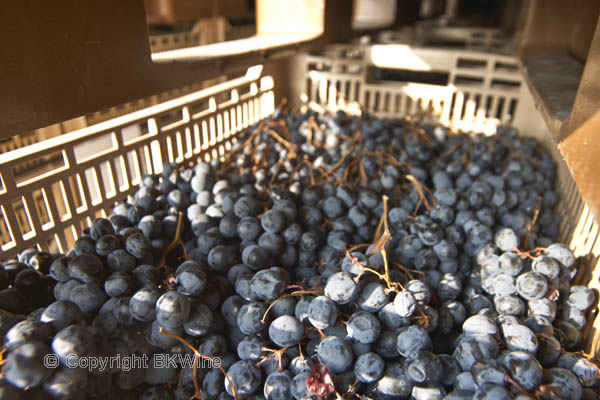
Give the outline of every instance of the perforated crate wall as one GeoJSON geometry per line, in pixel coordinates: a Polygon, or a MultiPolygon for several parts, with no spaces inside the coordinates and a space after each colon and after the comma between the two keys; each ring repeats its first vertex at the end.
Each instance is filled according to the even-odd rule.
{"type": "Polygon", "coordinates": [[[223,156],[235,141],[236,134],[272,113],[274,109],[273,82],[271,77],[260,77],[262,67],[251,67],[243,77],[120,117],[0,155],[0,232],[2,236],[0,260],[4,260],[28,248],[36,246],[45,251],[67,251],[84,227],[89,225],[95,217],[107,215],[116,201],[121,201],[135,192],[142,176],[151,173],[160,173],[166,162],[191,163],[223,156]],[[45,164],[47,169],[33,178],[22,180],[16,172],[20,165],[42,158],[53,161],[45,164]]]}

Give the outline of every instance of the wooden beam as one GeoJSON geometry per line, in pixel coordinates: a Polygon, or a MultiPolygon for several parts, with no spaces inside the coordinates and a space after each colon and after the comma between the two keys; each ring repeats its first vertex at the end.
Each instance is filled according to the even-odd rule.
{"type": "MultiPolygon", "coordinates": [[[[2,113],[0,120],[0,139],[61,122],[107,108],[206,80],[217,76],[246,70],[249,66],[268,62],[281,57],[287,57],[315,45],[322,46],[335,40],[342,40],[349,30],[352,12],[351,2],[344,0],[293,0],[298,3],[325,4],[325,18],[322,10],[308,10],[306,15],[319,15],[330,24],[321,37],[299,43],[268,42],[258,49],[256,41],[246,41],[247,47],[243,52],[217,53],[187,63],[177,62],[153,63],[149,43],[144,0],[60,0],[49,2],[26,0],[6,3],[3,8],[3,23],[0,27],[0,34],[6,38],[3,59],[0,65],[0,109],[2,113]]],[[[310,25],[311,32],[319,32],[315,25],[310,25]]],[[[264,36],[257,41],[265,41],[264,36]]],[[[275,35],[271,29],[269,35],[275,35]]]]}

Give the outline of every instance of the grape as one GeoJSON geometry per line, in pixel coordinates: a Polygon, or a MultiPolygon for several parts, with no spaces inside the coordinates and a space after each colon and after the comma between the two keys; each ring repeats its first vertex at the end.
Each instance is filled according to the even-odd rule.
{"type": "Polygon", "coordinates": [[[502,228],[495,233],[494,242],[499,249],[504,252],[508,252],[511,251],[518,246],[518,237],[512,229],[508,228],[502,228]]]}
{"type": "Polygon", "coordinates": [[[256,298],[267,300],[274,300],[283,294],[286,284],[277,271],[272,269],[258,271],[250,280],[251,289],[256,298]]]}
{"type": "Polygon", "coordinates": [[[404,369],[407,377],[416,385],[436,385],[441,381],[443,373],[443,367],[441,362],[437,356],[430,352],[426,351],[415,351],[405,360],[404,369]]]}
{"type": "Polygon", "coordinates": [[[581,333],[570,323],[566,321],[557,321],[555,325],[554,325],[557,335],[556,335],[559,339],[564,348],[568,350],[573,348],[579,344],[582,340],[581,333]]]}
{"type": "Polygon", "coordinates": [[[68,264],[68,271],[71,278],[77,279],[85,283],[97,281],[101,279],[104,273],[104,266],[101,260],[97,256],[90,254],[83,254],[73,257],[68,264]]]}
{"type": "Polygon", "coordinates": [[[520,316],[525,313],[525,306],[523,302],[519,297],[515,296],[494,296],[494,304],[495,308],[500,314],[505,315],[511,315],[520,316]]]}
{"type": "Polygon", "coordinates": [[[570,286],[569,298],[568,296],[567,302],[570,306],[576,309],[581,311],[585,311],[590,308],[593,304],[595,299],[595,295],[593,291],[587,287],[578,285],[570,286]]]}
{"type": "Polygon", "coordinates": [[[208,255],[208,262],[209,266],[215,270],[220,271],[224,271],[228,270],[231,266],[235,264],[236,259],[235,253],[229,246],[223,245],[218,245],[211,249],[208,255]]]}
{"type": "Polygon", "coordinates": [[[562,351],[562,347],[559,341],[555,338],[549,334],[545,333],[538,333],[537,336],[538,344],[538,348],[536,353],[536,357],[540,363],[544,368],[550,368],[554,366],[557,362],[560,356],[562,351]]]}
{"type": "Polygon", "coordinates": [[[135,388],[142,383],[145,375],[144,369],[135,366],[130,369],[125,369],[121,370],[115,374],[115,384],[120,388],[124,390],[130,390],[135,388]]]}
{"type": "Polygon", "coordinates": [[[25,320],[15,324],[14,326],[7,331],[4,340],[4,345],[8,350],[12,350],[28,341],[38,341],[42,342],[48,339],[52,334],[52,328],[49,324],[38,321],[30,320],[25,320]]]}
{"type": "Polygon", "coordinates": [[[266,232],[277,233],[281,231],[285,228],[286,222],[286,218],[284,213],[276,209],[271,209],[266,212],[261,216],[260,221],[262,227],[266,232]]]}
{"type": "Polygon", "coordinates": [[[163,387],[159,386],[152,386],[144,391],[141,395],[140,399],[145,400],[157,400],[162,399],[169,400],[174,399],[173,395],[169,391],[163,387]]]}
{"type": "Polygon", "coordinates": [[[541,383],[543,372],[542,366],[531,353],[520,351],[504,351],[499,355],[499,360],[506,369],[512,378],[524,389],[529,391],[535,389],[541,383]]]}
{"type": "Polygon", "coordinates": [[[85,355],[90,351],[93,337],[92,332],[86,327],[78,325],[70,325],[57,333],[52,341],[52,349],[60,361],[63,365],[72,366],[67,362],[72,362],[71,356],[81,357],[85,355]]]}
{"type": "Polygon", "coordinates": [[[43,275],[39,272],[33,269],[28,268],[18,273],[15,278],[13,285],[20,293],[28,297],[33,297],[37,296],[44,291],[47,285],[43,275]]]}
{"type": "Polygon", "coordinates": [[[325,329],[334,325],[337,320],[338,314],[338,310],[334,302],[326,296],[318,296],[311,301],[308,307],[307,314],[307,318],[314,327],[318,329],[325,329]]]}
{"type": "Polygon", "coordinates": [[[45,356],[51,352],[49,347],[45,344],[38,341],[28,341],[13,349],[8,355],[4,364],[4,378],[7,382],[20,389],[31,388],[35,387],[41,384],[52,374],[53,370],[44,366],[43,361],[45,356]]]}
{"type": "Polygon", "coordinates": [[[442,278],[439,284],[437,292],[440,299],[444,301],[449,300],[455,300],[460,294],[462,290],[462,283],[460,278],[456,275],[451,273],[446,273],[442,278]]]}
{"type": "Polygon", "coordinates": [[[392,329],[396,329],[402,327],[408,326],[410,323],[410,318],[401,316],[395,309],[394,303],[388,303],[378,312],[377,317],[381,323],[385,328],[392,329]]]}
{"type": "Polygon", "coordinates": [[[104,288],[106,293],[111,297],[117,297],[126,296],[132,294],[134,287],[134,283],[133,278],[130,274],[123,272],[115,272],[109,275],[104,283],[104,288]]]}
{"type": "Polygon", "coordinates": [[[378,282],[372,282],[365,285],[359,295],[358,300],[358,304],[361,309],[366,311],[373,312],[377,312],[390,301],[386,292],[386,287],[378,282]]]}
{"type": "Polygon", "coordinates": [[[97,311],[107,299],[107,295],[97,283],[93,282],[89,282],[77,286],[72,289],[69,299],[79,307],[82,312],[87,313],[97,311]]]}
{"type": "Polygon", "coordinates": [[[291,397],[291,390],[292,380],[288,371],[283,372],[274,372],[268,375],[265,381],[264,388],[264,395],[267,400],[280,400],[278,399],[286,400],[291,397]]]}
{"type": "Polygon", "coordinates": [[[174,189],[169,192],[167,196],[167,201],[169,205],[175,207],[179,210],[185,210],[189,203],[189,199],[187,195],[182,191],[178,189],[174,189]]]}
{"type": "Polygon", "coordinates": [[[189,315],[190,309],[190,305],[187,297],[175,291],[169,291],[161,296],[156,303],[156,320],[163,326],[169,328],[176,328],[182,325],[189,315]]]}
{"type": "Polygon", "coordinates": [[[249,335],[258,333],[266,327],[262,321],[267,308],[264,303],[252,302],[241,307],[236,318],[238,327],[244,334],[249,335]]]}
{"type": "Polygon", "coordinates": [[[465,334],[468,335],[479,335],[483,334],[490,335],[496,335],[498,332],[498,328],[494,322],[489,318],[482,315],[475,315],[465,320],[462,327],[465,334]]]}
{"type": "Polygon", "coordinates": [[[461,369],[459,364],[451,355],[445,354],[439,354],[437,356],[442,364],[443,368],[443,372],[441,380],[442,383],[447,386],[454,386],[457,376],[461,373],[461,369]]]}
{"type": "Polygon", "coordinates": [[[296,205],[292,200],[288,199],[282,199],[274,202],[274,209],[279,211],[284,214],[287,222],[291,222],[295,220],[297,214],[297,210],[296,205]]]}
{"type": "Polygon", "coordinates": [[[185,295],[192,296],[197,296],[202,294],[205,289],[207,282],[207,276],[197,263],[192,263],[188,267],[181,269],[181,266],[176,270],[175,283],[177,286],[177,291],[185,295]]]}
{"type": "Polygon", "coordinates": [[[129,305],[131,299],[128,297],[123,297],[121,298],[117,298],[112,305],[112,313],[115,319],[121,324],[125,326],[132,326],[135,322],[134,318],[132,315],[130,310],[129,305]]]}
{"type": "Polygon", "coordinates": [[[245,248],[242,253],[242,260],[244,264],[249,268],[253,270],[258,270],[266,267],[268,263],[268,256],[266,251],[262,248],[257,245],[253,244],[245,248]]]}
{"type": "Polygon", "coordinates": [[[139,266],[135,268],[132,272],[134,279],[139,286],[143,288],[148,288],[157,289],[160,279],[159,273],[156,267],[149,265],[144,264],[139,266]]]}
{"type": "MultiPolygon", "coordinates": [[[[64,256],[60,256],[55,260],[51,264],[49,270],[49,275],[57,281],[61,282],[65,282],[71,279],[68,270],[68,258],[64,256]]],[[[8,274],[2,266],[0,269],[0,282],[6,281],[6,285],[0,285],[0,289],[5,289],[8,285],[8,274]]]]}
{"type": "Polygon", "coordinates": [[[349,337],[361,343],[366,344],[373,343],[379,335],[381,329],[379,320],[372,313],[362,311],[352,314],[346,325],[347,332],[349,337]]]}
{"type": "Polygon", "coordinates": [[[346,371],[352,366],[353,356],[352,350],[348,343],[343,339],[336,336],[328,336],[321,341],[318,347],[318,356],[320,361],[333,373],[341,373],[346,371]]]}
{"type": "Polygon", "coordinates": [[[136,264],[135,258],[131,255],[124,249],[117,249],[110,253],[107,257],[107,263],[109,267],[112,271],[123,272],[130,272],[135,268],[136,264]]]}
{"type": "Polygon", "coordinates": [[[404,286],[414,297],[416,301],[420,304],[428,304],[431,298],[431,291],[427,284],[421,281],[417,280],[412,280],[407,282],[404,286]]]}
{"type": "Polygon", "coordinates": [[[452,188],[448,187],[440,187],[435,191],[434,195],[439,204],[445,206],[450,206],[454,205],[457,199],[457,194],[452,188]]]}
{"type": "Polygon", "coordinates": [[[83,369],[64,366],[60,366],[43,385],[44,391],[52,397],[55,398],[73,398],[79,396],[86,388],[88,380],[88,373],[83,369]]]}
{"type": "Polygon", "coordinates": [[[133,256],[138,259],[142,259],[150,252],[151,248],[151,244],[148,238],[141,233],[134,233],[126,239],[125,245],[125,249],[133,256]]]}
{"type": "Polygon", "coordinates": [[[341,305],[348,303],[353,297],[356,291],[356,285],[349,274],[344,272],[337,272],[328,278],[325,288],[325,295],[332,300],[341,305]]]}
{"type": "Polygon", "coordinates": [[[227,348],[227,343],[224,337],[220,335],[216,334],[209,334],[202,339],[198,348],[199,352],[210,357],[217,357],[221,358],[225,355],[227,348]]]}
{"type": "Polygon", "coordinates": [[[452,355],[459,363],[463,371],[470,371],[473,365],[478,361],[482,361],[486,358],[483,352],[482,345],[474,337],[469,337],[460,341],[459,341],[452,355]]]}
{"type": "Polygon", "coordinates": [[[239,358],[243,360],[247,360],[258,361],[263,357],[264,353],[262,349],[268,344],[264,339],[257,335],[250,335],[245,337],[237,344],[237,353],[239,358]]]}
{"type": "Polygon", "coordinates": [[[408,378],[404,373],[404,370],[402,364],[398,362],[392,362],[387,364],[383,375],[377,382],[374,387],[377,393],[379,393],[387,398],[408,398],[412,391],[412,384],[408,378]]]}
{"type": "Polygon", "coordinates": [[[573,399],[581,398],[582,392],[582,388],[575,375],[568,370],[563,368],[551,368],[543,373],[542,383],[548,386],[558,398],[573,399]]]}
{"type": "Polygon", "coordinates": [[[75,241],[73,250],[76,255],[82,255],[86,254],[95,255],[95,241],[91,237],[87,236],[83,236],[75,241]]]}
{"type": "Polygon", "coordinates": [[[407,318],[411,316],[415,312],[417,304],[414,295],[409,291],[402,291],[397,293],[394,299],[394,308],[397,313],[402,317],[407,318]]]}
{"type": "Polygon", "coordinates": [[[307,372],[302,372],[298,374],[292,379],[291,388],[291,393],[294,399],[299,400],[310,399],[314,399],[317,397],[311,396],[306,383],[310,374],[306,371],[307,372]]]}
{"type": "Polygon", "coordinates": [[[295,315],[295,308],[297,303],[294,297],[282,297],[278,301],[274,303],[270,311],[275,318],[280,316],[287,315],[295,315]]]}
{"type": "Polygon", "coordinates": [[[418,351],[423,350],[430,350],[432,347],[432,343],[429,334],[422,328],[416,325],[412,325],[400,330],[397,336],[397,350],[399,354],[406,358],[418,351]]]}
{"type": "Polygon", "coordinates": [[[224,320],[228,325],[233,326],[237,326],[237,315],[242,306],[246,303],[240,296],[236,295],[232,295],[225,300],[221,306],[221,314],[224,320]]]}
{"type": "Polygon", "coordinates": [[[559,309],[559,318],[564,321],[565,321],[573,325],[576,329],[580,331],[584,329],[586,322],[585,316],[582,311],[579,310],[566,304],[559,309]]]}
{"type": "Polygon", "coordinates": [[[519,276],[516,281],[517,291],[520,296],[528,300],[539,299],[543,297],[546,293],[548,289],[548,284],[546,279],[541,275],[537,273],[533,272],[527,272],[520,275],[519,276]]]}
{"type": "Polygon", "coordinates": [[[600,370],[598,366],[589,360],[582,357],[577,360],[571,369],[574,375],[578,377],[582,383],[583,387],[598,387],[598,381],[600,378],[600,370]]]}
{"type": "Polygon", "coordinates": [[[486,385],[478,389],[474,394],[473,399],[478,400],[511,400],[511,394],[505,387],[491,384],[492,385],[486,385]]]}
{"type": "Polygon", "coordinates": [[[474,391],[465,390],[461,389],[456,389],[448,393],[448,395],[444,397],[444,400],[471,400],[475,394],[474,391]]]}
{"type": "Polygon", "coordinates": [[[546,250],[546,255],[560,262],[564,266],[568,268],[572,268],[575,262],[575,258],[572,252],[565,244],[560,243],[556,243],[549,246],[546,250]]]}
{"type": "Polygon", "coordinates": [[[292,223],[283,231],[282,235],[286,243],[290,245],[295,245],[299,243],[301,239],[302,235],[302,229],[300,225],[296,223],[292,223]]]}
{"type": "Polygon", "coordinates": [[[354,373],[361,382],[368,383],[374,382],[380,379],[384,373],[385,363],[383,359],[378,354],[371,352],[367,352],[358,357],[355,363],[354,369],[354,373]]]}
{"type": "Polygon", "coordinates": [[[507,274],[514,277],[519,275],[522,269],[522,261],[520,257],[516,254],[511,252],[505,252],[498,258],[499,264],[499,269],[501,273],[507,274]]]}
{"type": "Polygon", "coordinates": [[[276,344],[281,347],[288,347],[298,343],[304,337],[304,327],[301,322],[297,320],[294,316],[284,315],[277,318],[270,324],[268,332],[269,334],[269,338],[276,344]]]}
{"type": "Polygon", "coordinates": [[[227,371],[227,376],[230,378],[224,380],[225,388],[229,395],[234,395],[231,386],[234,387],[238,396],[247,396],[253,394],[258,388],[261,382],[262,376],[261,371],[251,362],[247,360],[240,360],[232,365],[227,371]]]}
{"type": "Polygon", "coordinates": [[[82,319],[82,313],[78,306],[72,302],[64,300],[60,300],[51,304],[45,309],[40,318],[40,321],[48,323],[56,332],[74,323],[79,323],[82,319]]]}
{"type": "Polygon", "coordinates": [[[559,276],[560,272],[560,265],[557,261],[550,257],[544,255],[534,258],[532,264],[532,270],[537,273],[544,276],[549,280],[555,279],[559,276]]]}

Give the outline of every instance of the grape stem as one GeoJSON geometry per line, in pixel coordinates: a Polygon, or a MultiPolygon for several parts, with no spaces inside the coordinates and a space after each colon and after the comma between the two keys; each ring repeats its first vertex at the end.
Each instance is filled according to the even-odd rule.
{"type": "Polygon", "coordinates": [[[276,303],[285,298],[289,297],[306,295],[307,294],[313,294],[317,295],[322,294],[323,290],[322,288],[315,288],[304,290],[301,286],[297,285],[289,285],[286,289],[298,287],[303,290],[298,290],[290,293],[281,295],[280,297],[276,299],[272,302],[270,304],[263,315],[261,322],[263,325],[266,321],[266,318],[269,312],[276,303]]]}
{"type": "Polygon", "coordinates": [[[292,183],[295,175],[302,167],[302,166],[306,165],[308,167],[309,171],[310,184],[315,186],[315,182],[313,170],[313,166],[308,157],[308,155],[304,155],[303,160],[295,166],[291,173],[290,174],[289,183],[292,183]]]}
{"type": "Polygon", "coordinates": [[[252,142],[252,141],[263,129],[265,122],[261,121],[257,127],[250,135],[242,145],[236,148],[231,150],[226,154],[225,159],[222,165],[224,166],[228,166],[229,164],[229,160],[236,154],[242,150],[248,145],[252,142]]]}
{"type": "MultiPolygon", "coordinates": [[[[425,187],[411,174],[406,174],[405,178],[414,185],[417,192],[419,196],[419,200],[412,215],[415,216],[421,204],[424,204],[427,210],[431,211],[432,207],[427,198],[424,191],[425,187]]],[[[434,201],[435,204],[435,198],[434,201]]]]}
{"type": "Polygon", "coordinates": [[[514,247],[513,247],[512,251],[523,258],[528,258],[532,260],[539,256],[544,252],[546,251],[546,248],[541,247],[537,247],[531,250],[527,251],[522,251],[516,246],[514,247]]]}
{"type": "Polygon", "coordinates": [[[159,260],[158,267],[161,268],[166,269],[166,260],[168,256],[178,244],[181,244],[184,252],[184,256],[187,258],[187,254],[185,250],[185,247],[181,240],[181,231],[183,220],[183,214],[180,210],[178,213],[178,217],[176,230],[174,238],[170,244],[164,249],[163,249],[160,261],[159,260]]]}
{"type": "Polygon", "coordinates": [[[287,346],[277,350],[271,349],[263,346],[262,348],[261,346],[261,351],[268,352],[272,353],[271,356],[262,356],[260,361],[256,365],[259,366],[263,363],[269,359],[273,357],[277,358],[278,362],[278,370],[279,372],[283,370],[282,363],[282,359],[284,352],[290,347],[287,347],[287,346]]]}
{"type": "Polygon", "coordinates": [[[269,183],[269,186],[273,186],[279,174],[279,172],[284,162],[284,160],[282,159],[280,159],[277,164],[276,168],[273,174],[269,183]]]}
{"type": "Polygon", "coordinates": [[[543,200],[542,196],[538,196],[536,208],[533,214],[532,219],[528,227],[526,235],[524,236],[523,243],[523,248],[526,249],[529,236],[530,235],[539,215],[542,204],[542,200],[543,200]]]}
{"type": "Polygon", "coordinates": [[[295,146],[291,143],[281,137],[277,132],[272,129],[268,129],[266,132],[271,136],[278,142],[284,146],[290,151],[288,152],[293,152],[295,155],[295,146]]]}
{"type": "Polygon", "coordinates": [[[366,243],[364,244],[358,244],[351,247],[347,252],[350,253],[354,252],[356,250],[370,246],[370,244],[366,243]]]}
{"type": "Polygon", "coordinates": [[[198,385],[196,372],[197,360],[198,357],[205,359],[216,365],[218,364],[218,367],[225,377],[225,378],[229,383],[232,390],[233,396],[235,400],[239,400],[237,393],[233,384],[231,380],[224,369],[216,360],[209,356],[202,354],[186,340],[175,334],[171,333],[167,331],[162,327],[160,327],[159,330],[162,334],[173,339],[175,339],[180,342],[194,352],[196,356],[194,359],[194,364],[193,376],[194,384],[196,392],[190,399],[198,397],[203,400],[205,400],[201,393],[198,385]]]}

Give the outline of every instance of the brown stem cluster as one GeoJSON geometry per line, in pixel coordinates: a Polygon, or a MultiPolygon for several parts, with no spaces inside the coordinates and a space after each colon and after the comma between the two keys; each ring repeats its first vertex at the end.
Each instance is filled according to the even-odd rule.
{"type": "Polygon", "coordinates": [[[235,400],[239,400],[238,396],[233,383],[222,366],[216,360],[209,356],[205,355],[201,353],[186,340],[175,334],[171,333],[167,331],[162,327],[160,327],[160,332],[164,335],[173,339],[177,340],[188,348],[193,351],[195,355],[192,368],[193,368],[193,381],[195,389],[195,392],[190,399],[200,398],[201,400],[205,400],[205,399],[200,390],[197,378],[197,364],[198,358],[206,359],[211,362],[215,365],[218,365],[219,370],[221,371],[230,385],[232,390],[233,396],[235,400]]]}

